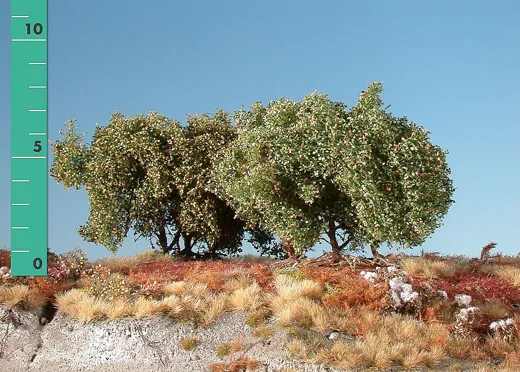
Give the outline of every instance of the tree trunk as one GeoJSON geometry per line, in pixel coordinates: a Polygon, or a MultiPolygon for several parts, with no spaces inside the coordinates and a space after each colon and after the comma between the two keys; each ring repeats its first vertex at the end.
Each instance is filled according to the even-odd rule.
{"type": "Polygon", "coordinates": [[[183,250],[182,250],[178,253],[183,256],[189,257],[193,255],[192,248],[192,236],[187,234],[182,234],[183,236],[184,247],[183,250]]]}
{"type": "Polygon", "coordinates": [[[293,259],[297,259],[296,254],[292,244],[292,240],[290,239],[280,238],[280,240],[282,244],[283,247],[289,255],[289,258],[293,259]]]}
{"type": "Polygon", "coordinates": [[[379,245],[381,243],[377,242],[373,242],[375,243],[371,243],[370,245],[373,256],[374,259],[379,258],[380,258],[380,255],[378,251],[379,245]]]}
{"type": "Polygon", "coordinates": [[[327,232],[332,250],[332,257],[334,262],[338,262],[339,261],[341,256],[341,252],[339,248],[339,245],[336,238],[336,229],[335,225],[334,220],[329,220],[328,224],[329,228],[327,232]]]}
{"type": "Polygon", "coordinates": [[[167,239],[166,230],[164,224],[161,224],[159,227],[158,241],[161,249],[163,253],[167,254],[169,253],[169,249],[167,239]]]}

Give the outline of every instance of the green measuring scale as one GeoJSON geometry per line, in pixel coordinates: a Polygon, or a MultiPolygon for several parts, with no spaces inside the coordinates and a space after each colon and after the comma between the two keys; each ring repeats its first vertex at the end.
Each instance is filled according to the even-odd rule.
{"type": "Polygon", "coordinates": [[[48,218],[47,214],[48,180],[47,141],[47,54],[47,0],[11,0],[11,180],[11,276],[47,276],[47,257],[48,235],[47,228],[48,218]]]}

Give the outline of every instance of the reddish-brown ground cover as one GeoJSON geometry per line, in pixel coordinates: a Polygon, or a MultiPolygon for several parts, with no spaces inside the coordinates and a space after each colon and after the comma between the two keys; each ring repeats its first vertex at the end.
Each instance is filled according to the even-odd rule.
{"type": "Polygon", "coordinates": [[[422,282],[427,282],[431,285],[439,290],[445,291],[448,295],[451,301],[456,294],[465,294],[469,295],[475,300],[479,300],[490,301],[499,299],[506,303],[511,305],[516,304],[520,304],[520,289],[515,286],[511,283],[495,275],[472,270],[466,270],[455,273],[456,274],[447,278],[428,279],[423,277],[413,276],[415,286],[422,282]]]}

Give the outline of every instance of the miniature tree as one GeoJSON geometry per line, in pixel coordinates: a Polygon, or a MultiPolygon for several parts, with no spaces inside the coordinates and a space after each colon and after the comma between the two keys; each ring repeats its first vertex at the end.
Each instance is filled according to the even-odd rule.
{"type": "Polygon", "coordinates": [[[188,118],[188,128],[157,113],[126,118],[121,113],[114,113],[105,127],[96,126],[90,147],[83,143],[82,137],[76,133],[73,120],[68,123],[68,131],[60,131],[64,138],[56,142],[52,147],[54,158],[50,174],[67,188],[86,188],[90,201],[90,214],[86,223],[77,230],[86,241],[103,245],[115,254],[132,227],[139,237],[155,239],[161,250],[186,255],[193,255],[192,248],[197,246],[214,255],[220,251],[231,255],[239,252],[244,233],[244,222],[236,218],[233,210],[206,187],[209,182],[210,173],[218,151],[227,146],[234,137],[234,129],[227,114],[220,111],[214,116],[205,115],[188,118]]]}
{"type": "Polygon", "coordinates": [[[250,111],[238,110],[234,116],[237,126],[237,136],[215,167],[212,184],[213,191],[223,199],[227,199],[239,217],[250,224],[277,234],[289,255],[294,257],[311,248],[321,239],[326,240],[331,246],[336,259],[341,251],[370,245],[375,255],[381,242],[394,243],[407,247],[420,244],[437,228],[452,202],[453,188],[443,150],[429,142],[428,132],[403,118],[396,118],[384,111],[379,95],[382,91],[381,83],[373,83],[361,95],[357,105],[348,112],[344,103],[330,101],[326,95],[315,93],[308,95],[300,102],[282,98],[264,107],[261,103],[255,103],[250,111]],[[342,241],[338,242],[338,232],[342,241]],[[322,238],[324,233],[329,239],[322,238]]]}

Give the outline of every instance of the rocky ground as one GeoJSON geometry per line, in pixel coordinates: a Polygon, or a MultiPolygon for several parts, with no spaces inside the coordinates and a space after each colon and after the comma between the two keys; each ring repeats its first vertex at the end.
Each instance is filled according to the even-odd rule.
{"type": "MultiPolygon", "coordinates": [[[[289,336],[280,328],[266,341],[252,336],[250,327],[244,324],[245,313],[229,313],[208,327],[198,328],[188,324],[180,324],[167,317],[156,317],[144,319],[124,319],[86,323],[66,318],[59,311],[48,324],[41,325],[40,314],[26,311],[8,310],[1,308],[2,322],[0,326],[0,370],[13,372],[24,371],[82,372],[155,371],[159,372],[168,371],[210,371],[210,364],[231,361],[230,357],[218,357],[215,350],[219,344],[235,342],[238,336],[242,335],[241,341],[247,348],[232,357],[236,359],[241,356],[260,361],[259,371],[336,371],[326,367],[298,362],[288,357],[284,348],[289,336]],[[184,350],[179,346],[180,341],[188,337],[196,337],[201,343],[192,350],[184,350]]],[[[448,362],[434,369],[443,371],[449,369],[448,362]]],[[[466,367],[457,370],[472,370],[466,363],[466,367]]]]}

